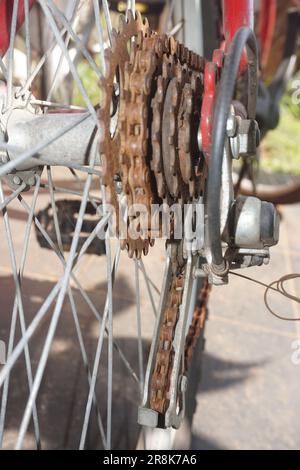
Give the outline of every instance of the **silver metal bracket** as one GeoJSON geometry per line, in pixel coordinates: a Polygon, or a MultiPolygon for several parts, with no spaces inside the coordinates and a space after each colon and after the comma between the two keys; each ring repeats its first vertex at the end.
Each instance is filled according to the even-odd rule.
{"type": "Polygon", "coordinates": [[[155,364],[155,360],[159,341],[159,334],[160,328],[163,318],[165,306],[172,274],[172,246],[169,246],[167,262],[164,279],[164,283],[162,291],[165,293],[161,301],[150,351],[146,374],[143,401],[138,413],[138,421],[140,425],[151,427],[168,428],[173,428],[178,429],[185,415],[185,398],[187,387],[187,378],[182,372],[183,360],[187,326],[189,315],[190,300],[192,292],[195,268],[198,262],[198,256],[189,255],[186,265],[186,272],[183,296],[173,342],[174,355],[173,364],[170,381],[169,400],[169,406],[164,416],[150,408],[150,395],[151,379],[155,364]]]}
{"type": "Polygon", "coordinates": [[[14,191],[19,189],[23,185],[22,193],[28,191],[36,185],[37,177],[42,175],[43,168],[37,167],[38,168],[26,171],[17,171],[11,174],[5,175],[4,179],[9,187],[14,191]]]}

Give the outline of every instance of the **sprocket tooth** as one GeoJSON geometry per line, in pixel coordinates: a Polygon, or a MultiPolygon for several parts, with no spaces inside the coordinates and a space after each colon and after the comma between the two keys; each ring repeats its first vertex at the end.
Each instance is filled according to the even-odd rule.
{"type": "Polygon", "coordinates": [[[142,19],[142,21],[144,25],[147,29],[150,29],[150,27],[148,19],[145,17],[146,18],[142,19]]]}
{"type": "Polygon", "coordinates": [[[127,13],[127,22],[130,23],[134,21],[135,19],[134,15],[132,11],[133,10],[128,10],[127,13]]]}
{"type": "Polygon", "coordinates": [[[172,35],[169,39],[169,48],[171,55],[178,55],[178,50],[179,44],[172,35]]]}
{"type": "MultiPolygon", "coordinates": [[[[107,92],[104,88],[101,94],[100,103],[101,108],[103,108],[103,109],[107,106],[109,106],[111,101],[111,96],[107,92]]],[[[106,113],[105,112],[101,110],[99,113],[100,119],[107,119],[106,113]]]]}
{"type": "Polygon", "coordinates": [[[127,249],[128,251],[128,255],[130,259],[133,259],[134,257],[135,252],[133,248],[130,248],[129,245],[127,249]]]}
{"type": "Polygon", "coordinates": [[[105,81],[104,83],[103,81],[104,85],[106,85],[106,81],[110,79],[111,72],[111,67],[112,53],[110,49],[106,49],[104,52],[105,69],[104,76],[105,81]]]}
{"type": "Polygon", "coordinates": [[[112,52],[116,52],[115,51],[117,47],[117,42],[120,36],[118,32],[114,27],[111,32],[111,48],[112,52]]]}
{"type": "Polygon", "coordinates": [[[126,27],[127,21],[126,23],[126,19],[124,15],[120,15],[119,18],[119,22],[118,29],[119,27],[119,32],[123,34],[124,31],[126,27]]]}

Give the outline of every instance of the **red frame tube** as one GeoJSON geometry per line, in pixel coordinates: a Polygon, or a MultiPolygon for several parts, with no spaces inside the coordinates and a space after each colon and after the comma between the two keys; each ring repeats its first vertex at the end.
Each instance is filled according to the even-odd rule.
{"type": "Polygon", "coordinates": [[[254,0],[223,0],[223,26],[225,38],[226,46],[225,46],[227,51],[233,38],[238,30],[242,27],[248,27],[252,29],[254,28],[254,0]]]}
{"type": "Polygon", "coordinates": [[[259,19],[259,37],[261,49],[261,65],[263,69],[268,63],[270,57],[270,53],[275,30],[277,14],[277,0],[265,0],[261,2],[261,9],[259,19]]]}
{"type": "MultiPolygon", "coordinates": [[[[254,25],[254,4],[253,0],[223,0],[223,31],[225,39],[225,43],[221,44],[219,49],[214,52],[211,62],[206,62],[204,77],[204,94],[202,103],[200,128],[202,139],[202,150],[207,160],[209,160],[210,156],[212,136],[215,104],[216,100],[217,85],[221,77],[224,63],[224,54],[229,50],[232,40],[239,29],[243,27],[248,27],[253,29],[254,25]]],[[[240,71],[243,72],[247,67],[247,54],[244,54],[240,66],[240,71]]]]}
{"type": "MultiPolygon", "coordinates": [[[[3,56],[7,50],[9,46],[10,37],[11,23],[14,2],[11,0],[0,0],[0,55],[3,56]]],[[[24,22],[25,13],[24,12],[24,0],[19,0],[18,14],[17,23],[17,28],[20,28],[24,22]]],[[[36,1],[37,0],[29,0],[29,7],[31,8],[36,1]]]]}

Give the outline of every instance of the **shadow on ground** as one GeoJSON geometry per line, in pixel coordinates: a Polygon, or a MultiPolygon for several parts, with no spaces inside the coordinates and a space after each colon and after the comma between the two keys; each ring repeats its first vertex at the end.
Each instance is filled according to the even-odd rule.
{"type": "MultiPolygon", "coordinates": [[[[42,383],[37,404],[43,447],[47,449],[78,448],[88,394],[88,386],[86,370],[82,359],[70,303],[66,297],[63,311],[58,325],[50,356],[46,367],[45,378],[42,383]]],[[[114,405],[112,421],[113,437],[113,448],[120,449],[135,448],[140,430],[137,425],[137,404],[139,400],[139,387],[124,365],[118,353],[114,349],[113,401],[114,405]]],[[[213,356],[204,354],[205,376],[200,388],[201,393],[233,387],[248,379],[250,369],[258,365],[253,363],[223,361],[213,356]]],[[[6,430],[4,448],[13,448],[28,396],[28,387],[24,357],[21,356],[11,375],[9,387],[9,397],[6,418],[6,430]]],[[[78,313],[79,322],[89,362],[92,368],[96,350],[100,324],[89,310],[79,291],[73,288],[73,293],[78,313]]],[[[26,322],[28,326],[37,311],[42,301],[54,286],[53,282],[32,280],[25,277],[22,285],[24,308],[27,313],[26,322]]],[[[1,338],[8,342],[13,301],[14,283],[11,277],[3,276],[0,283],[1,338]]],[[[103,343],[101,360],[96,388],[96,393],[103,426],[106,430],[107,416],[107,396],[108,358],[107,354],[108,344],[106,337],[103,343]]],[[[34,375],[51,320],[52,307],[43,321],[38,331],[30,342],[30,354],[34,375]]],[[[135,298],[124,276],[118,280],[118,299],[114,301],[115,314],[115,324],[122,321],[122,315],[131,305],[127,298],[135,298]]],[[[138,376],[138,345],[133,336],[126,337],[126,328],[130,327],[125,323],[121,338],[117,339],[117,343],[138,376]]],[[[97,423],[95,408],[93,408],[86,443],[87,448],[103,448],[97,423]]],[[[100,283],[87,293],[92,302],[98,306],[98,310],[102,313],[105,303],[106,285],[100,283]]],[[[218,444],[206,441],[198,436],[193,436],[192,448],[207,449],[219,448],[218,444]]],[[[34,448],[34,432],[32,422],[24,443],[26,448],[34,448]]],[[[144,364],[146,364],[150,346],[149,341],[143,341],[144,364]]],[[[20,336],[19,324],[16,331],[15,345],[20,336]]],[[[199,381],[196,376],[193,387],[198,389],[199,381]]]]}

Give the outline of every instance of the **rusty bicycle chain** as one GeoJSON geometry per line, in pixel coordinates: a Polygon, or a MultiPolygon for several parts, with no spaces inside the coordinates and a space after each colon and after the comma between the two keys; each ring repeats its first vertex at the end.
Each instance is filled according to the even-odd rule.
{"type": "MultiPolygon", "coordinates": [[[[156,360],[152,376],[150,388],[150,405],[153,410],[163,414],[167,411],[169,404],[169,396],[171,376],[174,357],[175,353],[173,343],[176,327],[179,316],[183,293],[185,277],[185,267],[179,267],[174,263],[169,293],[164,313],[164,318],[160,330],[158,349],[156,355],[156,360]]],[[[187,374],[189,369],[198,340],[204,328],[207,312],[207,305],[211,288],[206,278],[202,287],[199,293],[191,324],[188,331],[186,338],[184,354],[184,368],[181,374],[187,374]]]]}
{"type": "Polygon", "coordinates": [[[172,276],[167,300],[164,311],[164,317],[160,328],[158,349],[156,355],[156,361],[152,376],[150,387],[150,405],[152,409],[162,414],[166,411],[169,402],[168,393],[170,386],[170,378],[174,356],[173,339],[174,341],[175,330],[178,319],[180,306],[182,302],[183,290],[184,290],[185,272],[184,268],[177,261],[177,252],[172,258],[172,276]]]}
{"type": "Polygon", "coordinates": [[[188,370],[191,364],[194,352],[199,338],[201,334],[204,329],[205,323],[207,316],[207,306],[211,290],[211,286],[206,278],[202,287],[198,295],[196,306],[193,316],[192,322],[189,328],[186,340],[185,351],[185,370],[188,370]]]}

